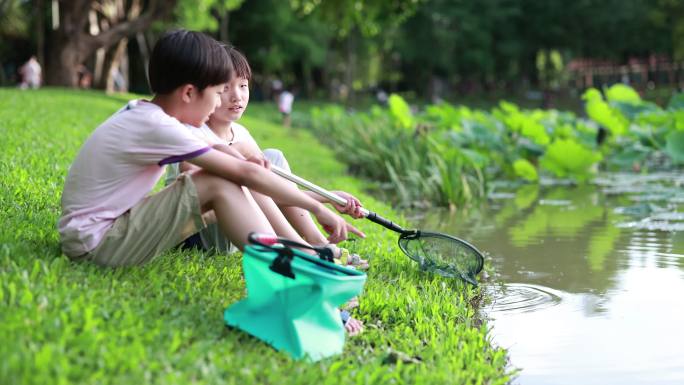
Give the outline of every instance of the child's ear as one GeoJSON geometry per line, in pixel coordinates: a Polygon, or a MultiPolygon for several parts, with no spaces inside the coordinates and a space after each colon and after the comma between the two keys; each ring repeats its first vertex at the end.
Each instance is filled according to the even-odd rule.
{"type": "Polygon", "coordinates": [[[190,84],[185,84],[180,87],[182,101],[186,103],[190,103],[195,95],[197,91],[197,89],[194,85],[190,84]]]}

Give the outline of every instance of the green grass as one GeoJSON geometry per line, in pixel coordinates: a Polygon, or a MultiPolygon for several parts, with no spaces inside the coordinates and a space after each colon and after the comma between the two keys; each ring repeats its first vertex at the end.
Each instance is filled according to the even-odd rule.
{"type": "MultiPolygon", "coordinates": [[[[366,332],[347,341],[344,354],[312,364],[291,359],[246,334],[223,327],[222,311],[245,294],[239,255],[217,256],[172,251],[141,267],[115,269],[103,268],[87,263],[73,263],[60,254],[56,224],[60,212],[59,201],[65,175],[81,144],[93,129],[126,101],[122,96],[112,97],[96,92],[55,90],[27,91],[0,88],[0,132],[2,139],[0,158],[0,203],[2,210],[0,234],[0,384],[138,384],[142,383],[165,384],[322,384],[409,383],[502,384],[511,380],[505,350],[492,348],[485,324],[479,322],[471,304],[481,293],[458,283],[422,273],[396,248],[396,236],[366,221],[354,222],[369,235],[366,240],[350,243],[350,247],[371,259],[372,267],[356,315],[366,323],[366,332]]],[[[359,196],[366,205],[394,219],[400,215],[364,193],[364,183],[344,175],[344,167],[305,131],[287,129],[247,115],[243,122],[264,146],[283,149],[297,173],[330,188],[343,188],[359,196]]]]}

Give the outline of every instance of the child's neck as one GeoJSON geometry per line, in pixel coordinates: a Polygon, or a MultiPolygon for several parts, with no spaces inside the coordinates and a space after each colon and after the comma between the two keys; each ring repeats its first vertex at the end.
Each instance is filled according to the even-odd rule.
{"type": "Polygon", "coordinates": [[[233,136],[232,131],[232,121],[226,121],[218,122],[210,119],[207,124],[214,133],[221,138],[230,138],[233,136]]]}
{"type": "Polygon", "coordinates": [[[168,95],[162,95],[156,94],[149,102],[157,105],[168,115],[178,119],[179,121],[183,122],[183,117],[181,105],[172,97],[168,95]]]}

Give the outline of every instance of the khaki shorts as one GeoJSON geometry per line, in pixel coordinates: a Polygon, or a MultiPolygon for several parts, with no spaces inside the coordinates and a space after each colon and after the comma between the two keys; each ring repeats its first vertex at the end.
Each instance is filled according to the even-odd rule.
{"type": "Polygon", "coordinates": [[[145,198],[116,220],[97,247],[79,259],[86,259],[105,266],[126,266],[142,264],[148,262],[164,251],[170,249],[179,244],[188,237],[206,226],[203,219],[198,194],[191,177],[187,174],[181,174],[176,181],[161,191],[145,198]]]}

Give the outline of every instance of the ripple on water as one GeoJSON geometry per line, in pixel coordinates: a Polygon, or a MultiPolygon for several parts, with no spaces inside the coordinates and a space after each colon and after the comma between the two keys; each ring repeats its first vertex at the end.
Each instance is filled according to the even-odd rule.
{"type": "Polygon", "coordinates": [[[562,294],[555,290],[543,286],[527,284],[511,283],[503,286],[503,288],[490,288],[490,294],[494,301],[487,308],[489,313],[506,314],[532,312],[558,305],[562,300],[562,294]]]}

